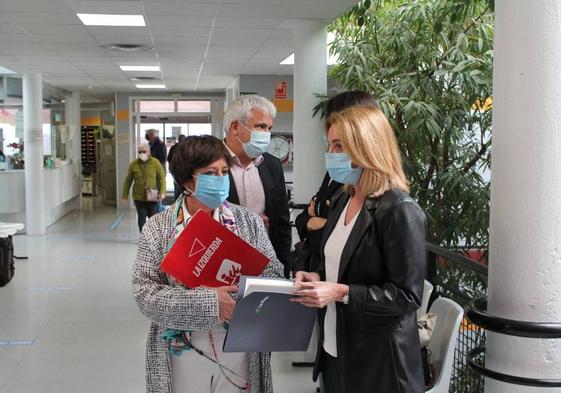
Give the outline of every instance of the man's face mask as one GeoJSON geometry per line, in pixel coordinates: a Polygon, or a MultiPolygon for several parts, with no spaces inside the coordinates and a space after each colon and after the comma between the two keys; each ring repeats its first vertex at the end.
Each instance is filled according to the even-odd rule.
{"type": "Polygon", "coordinates": [[[251,133],[251,137],[249,141],[245,143],[238,139],[242,145],[243,148],[248,157],[252,158],[256,158],[266,152],[267,152],[270,143],[271,135],[270,131],[251,130],[240,122],[237,124],[241,125],[251,133]]]}

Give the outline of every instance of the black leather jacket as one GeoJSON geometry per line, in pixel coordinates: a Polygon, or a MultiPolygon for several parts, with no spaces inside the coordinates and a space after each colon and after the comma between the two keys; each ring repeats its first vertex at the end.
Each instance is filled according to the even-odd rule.
{"type": "MultiPolygon", "coordinates": [[[[340,364],[339,376],[345,388],[339,393],[369,393],[374,391],[381,393],[424,393],[424,388],[419,339],[416,324],[416,310],[420,307],[423,289],[426,253],[425,246],[425,234],[426,218],[419,206],[405,192],[391,189],[378,198],[368,198],[358,216],[342,254],[337,282],[348,284],[350,288],[348,305],[337,302],[337,345],[340,364]]],[[[318,274],[325,280],[325,256],[323,252],[327,240],[331,234],[349,198],[346,194],[339,199],[326,224],[321,246],[321,256],[318,274]]],[[[322,351],[318,350],[314,373],[314,380],[322,368],[322,351]]],[[[321,329],[319,348],[322,348],[324,308],[319,317],[321,329]]]]}

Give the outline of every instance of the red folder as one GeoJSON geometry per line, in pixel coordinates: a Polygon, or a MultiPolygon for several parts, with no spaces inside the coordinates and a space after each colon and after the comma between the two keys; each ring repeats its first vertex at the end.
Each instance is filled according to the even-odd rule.
{"type": "Polygon", "coordinates": [[[201,286],[216,287],[230,285],[238,285],[240,275],[259,276],[269,261],[267,257],[204,212],[198,211],[191,219],[165,257],[161,264],[161,270],[167,273],[190,288],[201,286]]]}

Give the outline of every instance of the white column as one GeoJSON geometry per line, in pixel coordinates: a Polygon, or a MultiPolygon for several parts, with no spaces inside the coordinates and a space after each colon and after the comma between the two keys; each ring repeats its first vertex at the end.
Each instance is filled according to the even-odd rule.
{"type": "Polygon", "coordinates": [[[46,226],[45,223],[45,194],[43,160],[42,106],[42,74],[24,74],[23,79],[24,145],[25,149],[24,157],[25,161],[25,187],[26,209],[26,223],[28,235],[44,235],[46,226]]]}
{"type": "Polygon", "coordinates": [[[216,98],[211,100],[211,111],[210,115],[211,119],[211,132],[212,136],[214,136],[219,139],[223,139],[224,137],[223,125],[224,107],[224,100],[216,98]]]}
{"type": "Polygon", "coordinates": [[[314,107],[319,101],[315,94],[325,95],[327,91],[326,40],[326,24],[318,21],[299,20],[294,22],[294,47],[295,51],[294,70],[294,115],[293,128],[294,150],[294,203],[308,203],[310,199],[318,190],[325,172],[324,155],[326,148],[323,138],[324,128],[324,121],[318,117],[312,117],[314,107]]]}
{"type": "MultiPolygon", "coordinates": [[[[561,0],[512,1],[495,0],[495,29],[493,115],[493,147],[491,199],[490,249],[488,308],[491,313],[508,318],[527,321],[561,322],[561,137],[559,131],[561,127],[561,0]]],[[[486,366],[502,373],[535,378],[559,378],[561,367],[561,340],[541,340],[513,337],[489,333],[487,341],[486,366]]],[[[485,393],[549,392],[560,393],[560,388],[548,389],[519,386],[486,379],[485,393]]]]}
{"type": "Polygon", "coordinates": [[[65,104],[66,124],[69,129],[70,137],[72,141],[72,148],[70,155],[74,169],[74,173],[79,177],[81,172],[80,168],[81,156],[81,134],[80,130],[81,122],[81,115],[80,92],[73,92],[65,97],[65,104]]]}
{"type": "MultiPolygon", "coordinates": [[[[71,141],[71,150],[70,154],[72,165],[74,180],[77,184],[79,190],[81,187],[81,113],[80,92],[73,92],[65,97],[65,107],[66,125],[69,130],[69,134],[71,141]]],[[[80,198],[80,210],[82,207],[82,198],[80,198]]]]}

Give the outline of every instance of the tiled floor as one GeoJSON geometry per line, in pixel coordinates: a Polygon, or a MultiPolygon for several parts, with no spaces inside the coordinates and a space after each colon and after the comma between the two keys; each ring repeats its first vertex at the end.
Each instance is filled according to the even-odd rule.
{"type": "MultiPolygon", "coordinates": [[[[108,207],[72,213],[48,229],[47,235],[42,237],[14,236],[15,255],[26,255],[29,260],[16,260],[16,275],[10,284],[0,289],[0,393],[144,393],[144,346],[149,321],[140,314],[131,294],[131,267],[135,256],[137,235],[135,211],[120,212],[108,207]]],[[[294,360],[305,360],[304,354],[273,354],[274,393],[314,393],[315,387],[311,380],[311,368],[295,369],[289,364],[294,360]]]]}

